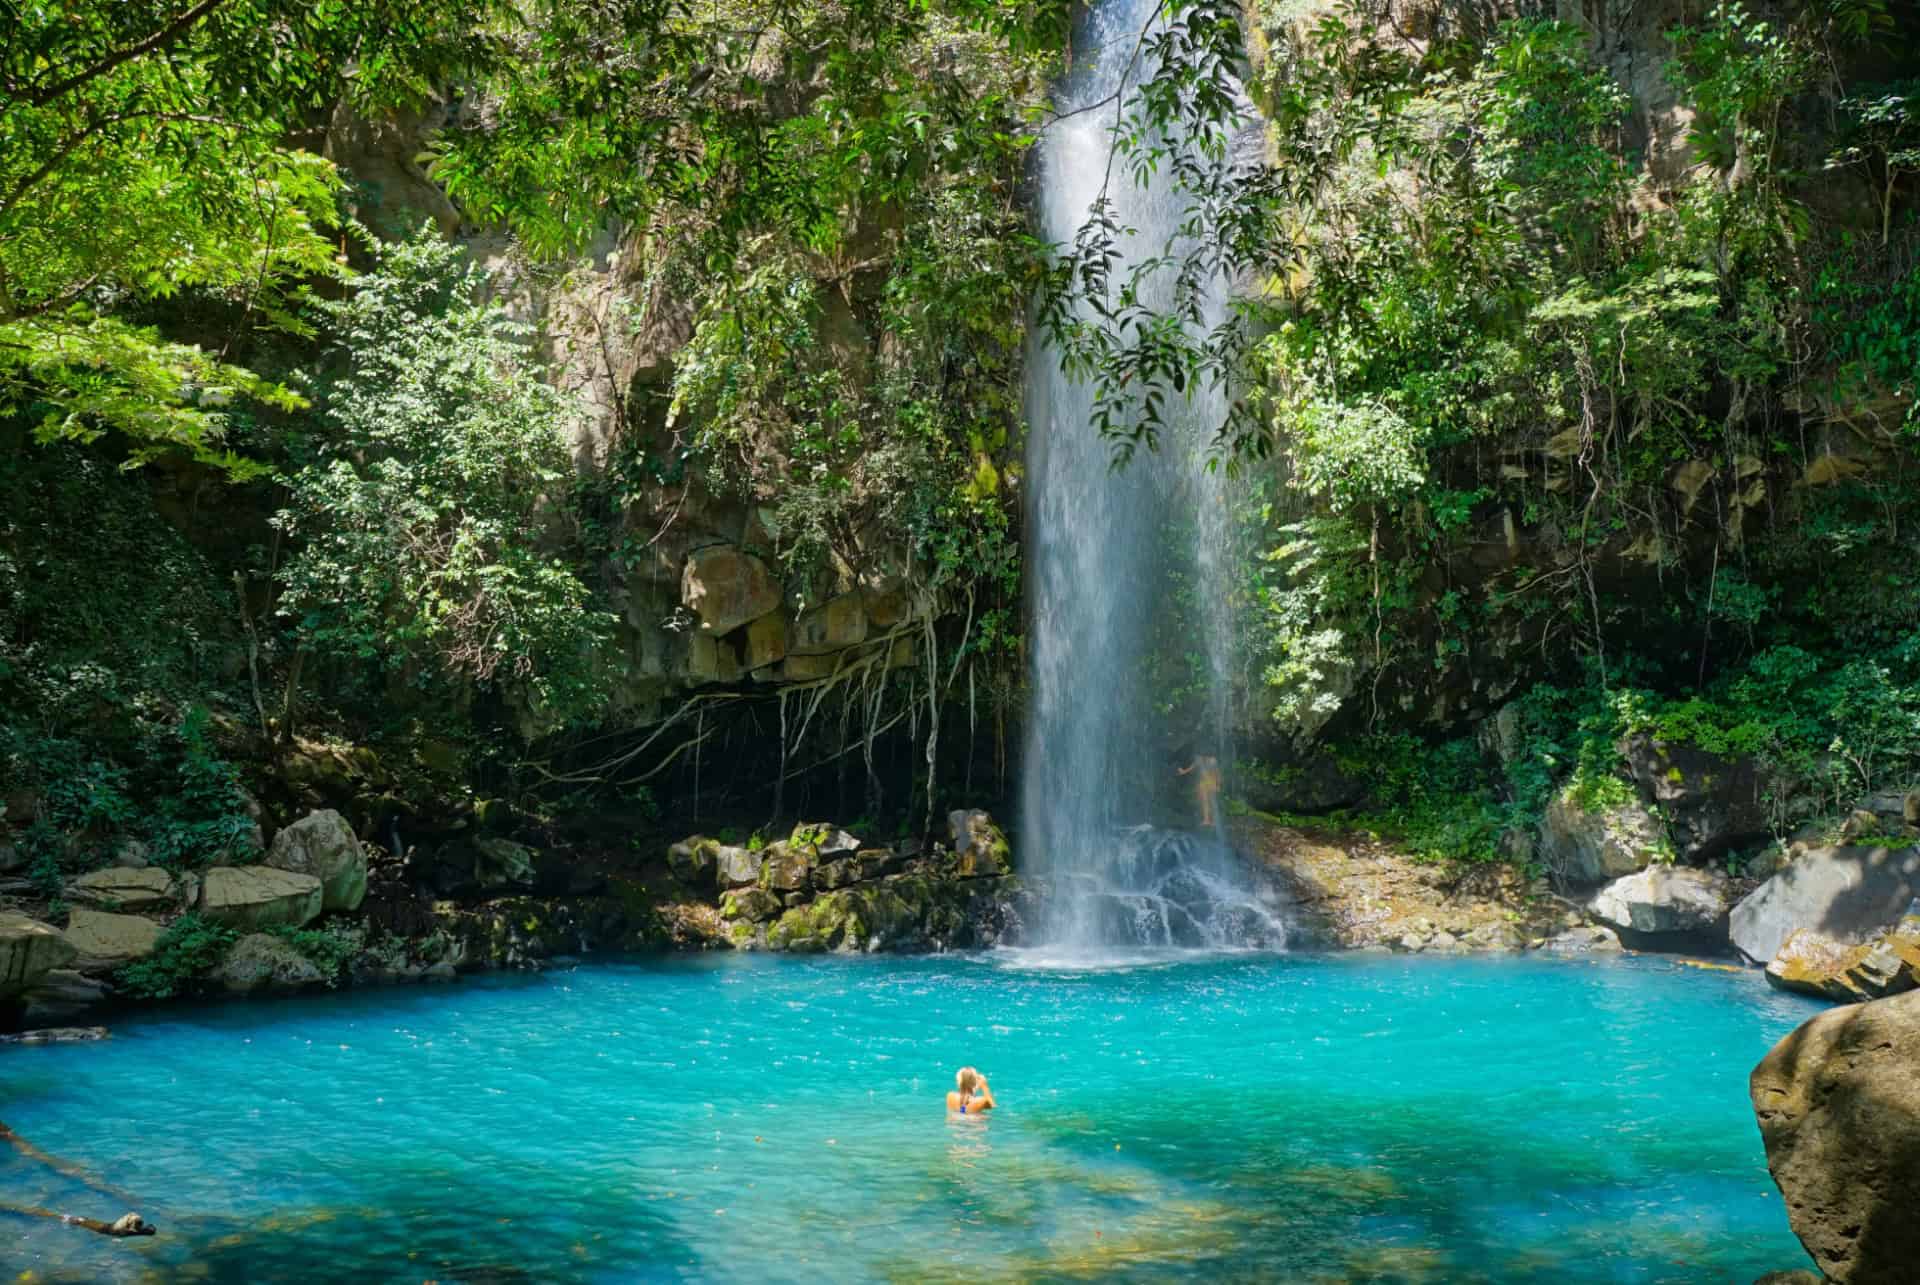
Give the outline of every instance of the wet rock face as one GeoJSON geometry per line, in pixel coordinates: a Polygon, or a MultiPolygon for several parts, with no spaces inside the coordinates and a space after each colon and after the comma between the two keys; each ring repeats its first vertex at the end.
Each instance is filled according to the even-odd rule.
{"type": "Polygon", "coordinates": [[[1810,1020],[1779,1043],[1751,1073],[1750,1094],[1773,1177],[1784,1195],[1791,1227],[1827,1278],[1848,1285],[1906,1285],[1920,1260],[1920,1219],[1914,1216],[1913,1198],[1920,1190],[1920,1044],[1920,990],[1892,998],[1830,1010],[1810,1020]]]}

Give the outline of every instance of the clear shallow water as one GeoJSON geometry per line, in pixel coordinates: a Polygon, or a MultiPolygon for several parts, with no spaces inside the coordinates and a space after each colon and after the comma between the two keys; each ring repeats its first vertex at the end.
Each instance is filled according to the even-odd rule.
{"type": "MultiPolygon", "coordinates": [[[[163,1227],[160,1239],[117,1243],[41,1222],[0,1216],[0,1264],[55,1279],[655,1280],[1230,1279],[1429,1281],[1750,1281],[1763,1271],[1805,1264],[1764,1166],[1744,1087],[1751,1064],[1815,1007],[1771,993],[1757,978],[1657,963],[1228,957],[1089,971],[1059,957],[1003,954],[923,959],[704,957],[175,1013],[125,1022],[108,1045],[15,1049],[0,1055],[0,1117],[42,1148],[95,1169],[163,1227]],[[963,1060],[988,1072],[1005,1109],[986,1119],[948,1120],[939,1099],[963,1060]]],[[[4,1199],[111,1218],[128,1207],[4,1152],[0,1180],[4,1199]]]]}

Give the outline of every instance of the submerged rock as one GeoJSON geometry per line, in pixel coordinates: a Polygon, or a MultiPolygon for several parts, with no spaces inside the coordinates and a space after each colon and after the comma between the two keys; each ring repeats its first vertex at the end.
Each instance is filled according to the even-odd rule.
{"type": "Polygon", "coordinates": [[[1735,906],[1730,914],[1729,935],[1734,946],[1755,965],[1770,962],[1796,929],[1807,928],[1839,942],[1859,942],[1891,927],[1920,892],[1920,848],[1835,847],[1808,849],[1735,906]]]}
{"type": "Polygon", "coordinates": [[[369,887],[366,857],[356,835],[341,814],[328,808],[312,812],[276,833],[263,864],[272,868],[312,876],[321,882],[323,911],[350,911],[358,909],[369,887]]]}
{"type": "Polygon", "coordinates": [[[1792,1229],[1828,1279],[1850,1285],[1901,1285],[1914,1279],[1914,1265],[1920,1262],[1920,1218],[1914,1217],[1913,1200],[1920,1187],[1920,1046],[1920,990],[1887,999],[1835,1009],[1811,1019],[1776,1045],[1750,1074],[1750,1093],[1772,1175],[1783,1193],[1792,1229]]]}

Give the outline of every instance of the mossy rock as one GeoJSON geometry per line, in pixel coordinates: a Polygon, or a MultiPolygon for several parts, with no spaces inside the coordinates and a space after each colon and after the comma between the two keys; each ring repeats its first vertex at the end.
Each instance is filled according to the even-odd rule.
{"type": "Polygon", "coordinates": [[[722,895],[720,905],[722,917],[731,920],[744,920],[750,923],[759,923],[771,920],[781,912],[781,902],[771,893],[761,888],[734,889],[722,895]]]}

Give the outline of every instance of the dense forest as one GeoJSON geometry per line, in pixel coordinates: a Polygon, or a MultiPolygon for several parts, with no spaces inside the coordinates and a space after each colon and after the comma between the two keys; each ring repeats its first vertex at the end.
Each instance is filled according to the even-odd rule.
{"type": "Polygon", "coordinates": [[[1557,793],[1604,804],[1626,789],[1617,746],[1634,733],[1760,766],[1774,834],[1920,774],[1920,600],[1911,466],[1920,425],[1920,97],[1913,16],[1886,0],[1666,4],[1179,0],[1138,37],[1148,76],[1113,111],[1112,182],[1171,181],[1190,203],[1189,239],[1153,270],[1227,269],[1239,283],[1228,323],[1202,332],[1111,272],[1116,226],[1096,215],[1072,245],[1043,244],[1028,213],[1035,141],[1076,52],[1065,0],[407,5],[293,0],[8,4],[0,70],[0,726],[12,866],[48,889],[135,839],[167,866],[205,866],[296,806],[335,805],[375,839],[490,815],[525,828],[589,815],[628,829],[667,818],[747,827],[814,809],[914,833],[948,806],[1007,797],[1023,726],[1023,364],[1045,335],[1096,390],[1117,466],[1197,432],[1232,478],[1238,559],[1228,584],[1173,586],[1152,679],[1165,720],[1142,743],[1170,746],[1192,719],[1192,599],[1225,598],[1236,619],[1235,789],[1257,807],[1387,828],[1432,857],[1539,863],[1532,833],[1557,793]],[[1203,383],[1232,390],[1225,423],[1192,424],[1183,393],[1203,383]],[[1219,164],[1193,165],[1158,142],[1177,125],[1219,164]]]}

